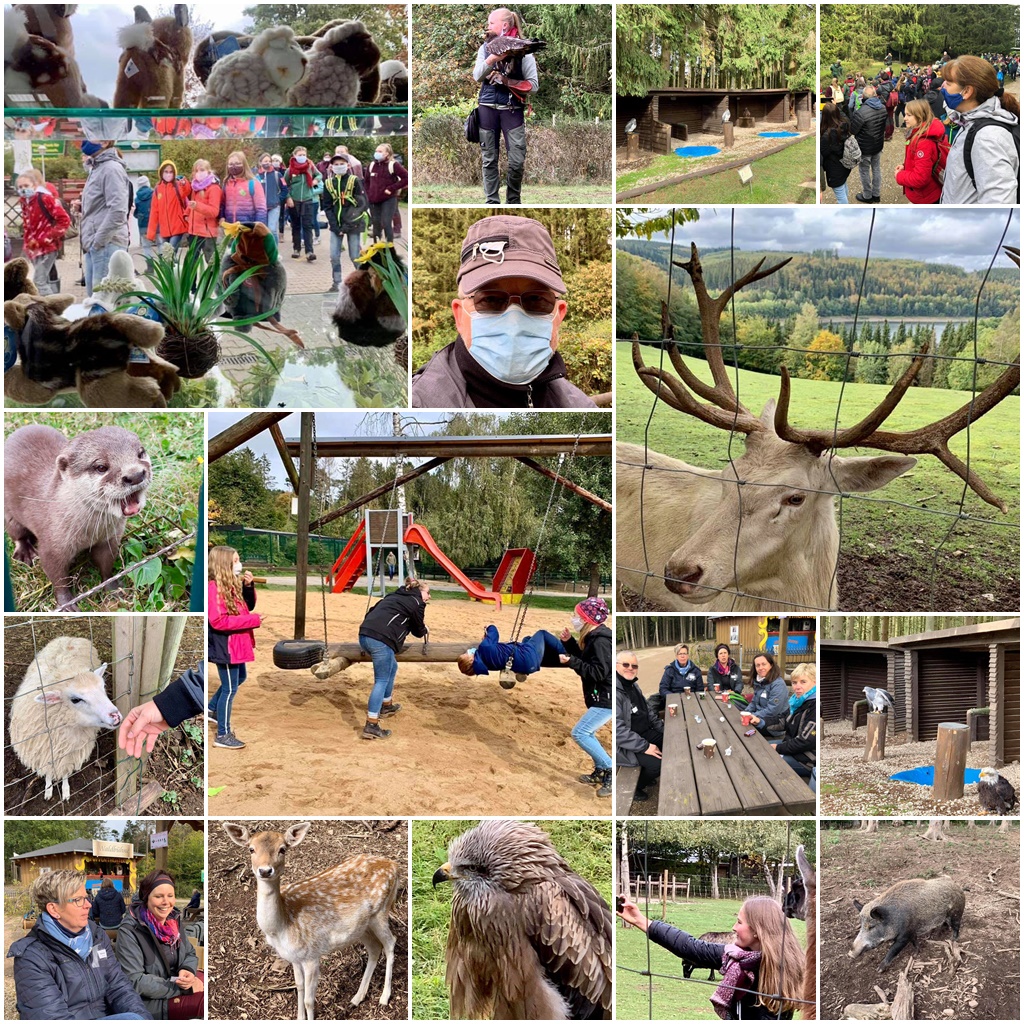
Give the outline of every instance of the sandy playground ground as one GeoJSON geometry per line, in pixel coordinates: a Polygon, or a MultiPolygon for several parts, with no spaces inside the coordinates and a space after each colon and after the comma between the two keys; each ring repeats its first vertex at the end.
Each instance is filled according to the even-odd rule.
{"type": "MultiPolygon", "coordinates": [[[[321,682],[308,670],[280,670],[273,665],[273,644],[293,636],[294,594],[257,590],[257,610],[264,622],[256,634],[256,659],[236,697],[231,728],[248,745],[240,751],[213,747],[213,726],[209,731],[209,787],[223,789],[209,800],[210,813],[218,816],[288,814],[392,816],[415,815],[598,815],[610,813],[610,803],[576,780],[593,765],[570,737],[570,728],[585,710],[579,677],[570,669],[544,669],[508,692],[499,686],[497,674],[465,678],[454,664],[399,663],[394,697],[403,709],[386,723],[393,735],[385,741],[360,740],[372,678],[371,664],[358,664],[321,682]]],[[[436,599],[429,603],[426,616],[432,642],[477,642],[487,624],[495,621],[504,639],[512,629],[516,611],[471,601],[436,599]]],[[[328,638],[333,642],[355,642],[367,605],[365,594],[327,595],[328,638]]],[[[529,610],[522,635],[544,628],[556,633],[568,624],[575,599],[567,598],[565,611],[529,610]]],[[[307,603],[307,636],[323,637],[321,594],[311,587],[307,603]]],[[[611,749],[611,725],[597,735],[607,751],[611,749]]],[[[211,667],[208,686],[215,688],[216,673],[211,667]]]]}

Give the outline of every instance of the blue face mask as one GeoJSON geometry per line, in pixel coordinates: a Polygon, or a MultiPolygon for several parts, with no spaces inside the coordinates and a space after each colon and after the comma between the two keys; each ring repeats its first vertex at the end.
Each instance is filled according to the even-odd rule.
{"type": "Polygon", "coordinates": [[[375,152],[374,156],[374,160],[378,162],[383,162],[385,158],[384,154],[375,152]]]}
{"type": "Polygon", "coordinates": [[[511,304],[500,314],[469,313],[471,320],[471,345],[468,351],[478,364],[494,377],[506,383],[520,385],[530,383],[544,371],[552,357],[551,342],[554,313],[546,315],[530,315],[517,304],[511,304]]]}
{"type": "Polygon", "coordinates": [[[296,164],[302,165],[307,162],[307,157],[304,155],[298,155],[294,157],[296,164]]]}
{"type": "Polygon", "coordinates": [[[940,93],[946,106],[951,110],[956,110],[962,101],[963,97],[962,93],[951,94],[944,87],[940,87],[940,93]]]}

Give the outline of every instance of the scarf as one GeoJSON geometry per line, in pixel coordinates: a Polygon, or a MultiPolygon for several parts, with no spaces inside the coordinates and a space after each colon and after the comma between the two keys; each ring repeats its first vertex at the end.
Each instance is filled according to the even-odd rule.
{"type": "Polygon", "coordinates": [[[313,189],[313,172],[314,166],[308,158],[305,164],[301,165],[297,163],[293,156],[289,161],[289,166],[288,170],[291,176],[305,176],[309,188],[313,189]]]}
{"type": "Polygon", "coordinates": [[[137,910],[137,919],[144,924],[159,942],[169,946],[178,945],[180,940],[178,921],[173,912],[164,922],[160,923],[147,908],[140,905],[137,910]]]}
{"type": "Polygon", "coordinates": [[[689,659],[685,666],[680,666],[677,660],[673,662],[674,668],[679,675],[685,678],[688,672],[692,671],[695,667],[689,659]]]}
{"type": "Polygon", "coordinates": [[[87,960],[93,945],[93,937],[90,929],[87,925],[79,934],[72,933],[46,912],[42,911],[39,916],[39,926],[48,934],[76,953],[83,961],[87,960]]]}
{"type": "Polygon", "coordinates": [[[753,989],[756,972],[763,954],[759,951],[746,950],[734,945],[727,945],[723,955],[722,980],[710,999],[719,1018],[726,1019],[733,1002],[740,1002],[747,993],[734,991],[736,988],[753,989]]]}
{"type": "Polygon", "coordinates": [[[201,178],[193,178],[192,183],[193,190],[203,190],[218,182],[217,176],[211,172],[201,178]]]}
{"type": "Polygon", "coordinates": [[[811,698],[816,699],[816,685],[801,696],[792,693],[789,698],[789,709],[790,715],[795,714],[798,709],[802,706],[804,702],[811,698]]]}

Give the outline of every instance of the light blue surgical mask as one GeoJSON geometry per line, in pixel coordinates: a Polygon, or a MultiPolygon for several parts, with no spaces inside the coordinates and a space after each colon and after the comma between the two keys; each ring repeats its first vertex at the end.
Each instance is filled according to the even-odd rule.
{"type": "Polygon", "coordinates": [[[544,371],[552,356],[551,343],[554,312],[546,315],[530,315],[517,304],[510,304],[504,312],[497,314],[471,312],[471,342],[469,353],[481,367],[497,379],[506,383],[520,385],[530,383],[544,371]]]}
{"type": "Polygon", "coordinates": [[[307,161],[307,155],[296,155],[294,158],[295,162],[300,165],[304,165],[307,161]]]}
{"type": "Polygon", "coordinates": [[[383,162],[386,156],[382,153],[376,152],[374,154],[374,160],[377,162],[383,162]]]}

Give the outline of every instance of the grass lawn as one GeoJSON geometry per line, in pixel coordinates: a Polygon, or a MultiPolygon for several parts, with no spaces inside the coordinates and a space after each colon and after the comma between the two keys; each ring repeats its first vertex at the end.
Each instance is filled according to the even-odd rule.
{"type": "MultiPolygon", "coordinates": [[[[669,975],[680,980],[657,977],[650,979],[622,970],[616,970],[616,1017],[620,1020],[718,1020],[710,1001],[721,973],[716,971],[716,984],[706,984],[709,975],[703,970],[695,970],[689,980],[683,980],[680,959],[652,941],[649,945],[644,933],[634,928],[624,928],[616,919],[616,964],[636,970],[647,970],[648,945],[652,973],[669,975]],[[653,999],[649,1012],[648,983],[652,986],[653,999]]],[[[709,931],[730,931],[734,925],[741,900],[703,900],[689,904],[669,907],[666,921],[696,936],[709,931]]],[[[806,922],[791,920],[802,946],[806,940],[806,922]]],[[[652,903],[651,914],[655,915],[661,910],[652,903]]]]}
{"type": "MultiPolygon", "coordinates": [[[[567,184],[534,184],[524,183],[522,189],[523,205],[583,205],[610,204],[612,200],[612,187],[610,182],[567,184]]],[[[436,184],[417,181],[413,187],[413,196],[416,202],[422,204],[463,204],[484,205],[484,196],[482,186],[476,185],[436,184]]],[[[504,198],[504,187],[500,193],[504,198]]]]}
{"type": "MultiPolygon", "coordinates": [[[[655,203],[719,204],[756,204],[789,202],[812,205],[815,201],[815,187],[802,187],[805,182],[815,182],[817,159],[816,139],[811,136],[781,151],[755,161],[751,164],[754,174],[752,187],[741,183],[736,169],[713,173],[678,184],[666,186],[636,198],[634,202],[655,203]]],[[[703,160],[683,160],[673,155],[663,157],[642,171],[619,176],[616,187],[622,192],[643,180],[649,180],[658,176],[664,160],[664,174],[666,178],[701,168],[703,160]]],[[[707,166],[711,167],[715,158],[706,158],[707,166]]]]}
{"type": "MultiPolygon", "coordinates": [[[[879,491],[849,497],[842,501],[841,548],[843,556],[855,555],[877,564],[896,554],[906,559],[920,579],[930,580],[934,572],[962,577],[980,594],[995,589],[1009,577],[1017,577],[1019,562],[1020,485],[1019,396],[1009,396],[971,427],[971,466],[1009,507],[1006,516],[968,489],[963,511],[994,523],[959,522],[949,537],[944,538],[954,519],[943,513],[956,513],[964,484],[931,455],[918,456],[917,466],[879,491]],[[911,503],[913,508],[900,507],[891,502],[911,503]]],[[[725,464],[729,432],[708,426],[659,402],[650,427],[649,444],[656,450],[704,467],[717,468],[725,464]]],[[[643,444],[644,428],[654,398],[633,371],[629,344],[619,343],[617,347],[617,439],[643,444]]],[[[885,430],[903,431],[935,421],[969,402],[970,393],[912,387],[885,424],[885,430]]],[[[837,382],[793,380],[790,420],[797,427],[828,427],[833,423],[842,386],[837,382]]],[[[858,421],[874,408],[888,390],[885,385],[847,384],[842,392],[840,429],[858,421]]],[[[740,401],[759,414],[766,400],[778,395],[779,378],[741,369],[738,387],[740,401]]],[[[966,459],[966,430],[953,438],[949,447],[959,458],[966,459]]],[[[686,359],[691,369],[704,381],[712,382],[704,360],[686,359]]],[[[643,348],[647,364],[657,365],[659,354],[653,346],[643,348]]],[[[743,453],[743,436],[733,439],[733,456],[743,453]]],[[[873,454],[869,448],[842,452],[846,456],[873,454]]],[[[892,595],[892,609],[900,608],[898,595],[892,595]]],[[[982,604],[975,611],[995,610],[982,604]]]]}
{"type": "MultiPolygon", "coordinates": [[[[445,981],[445,949],[448,933],[452,887],[446,884],[433,889],[431,881],[435,870],[446,861],[449,841],[478,824],[478,820],[414,821],[412,825],[412,998],[414,1019],[450,1020],[448,996],[445,981]]],[[[611,904],[611,830],[609,822],[597,820],[560,820],[537,822],[551,837],[556,848],[574,870],[592,883],[606,901],[611,904]]]]}

